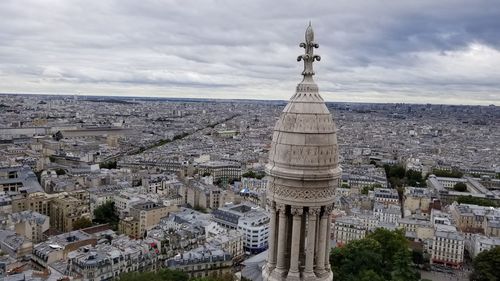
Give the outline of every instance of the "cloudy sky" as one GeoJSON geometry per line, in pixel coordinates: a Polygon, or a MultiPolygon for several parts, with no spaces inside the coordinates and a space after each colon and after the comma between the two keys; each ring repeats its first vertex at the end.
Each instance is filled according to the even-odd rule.
{"type": "Polygon", "coordinates": [[[325,99],[332,101],[473,104],[500,104],[500,1],[398,0],[321,1],[267,0],[113,0],[0,0],[0,93],[55,93],[100,95],[275,99],[289,99],[301,77],[302,66],[295,58],[304,51],[297,46],[302,41],[308,21],[312,21],[322,60],[315,64],[316,80],[325,99]]]}

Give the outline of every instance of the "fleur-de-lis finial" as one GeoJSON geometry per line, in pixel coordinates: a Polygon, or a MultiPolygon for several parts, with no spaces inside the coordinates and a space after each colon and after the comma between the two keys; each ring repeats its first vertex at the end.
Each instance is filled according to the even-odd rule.
{"type": "Polygon", "coordinates": [[[311,77],[315,74],[313,68],[313,63],[315,60],[320,62],[321,58],[319,55],[314,55],[314,48],[318,48],[320,45],[314,42],[314,32],[311,25],[311,22],[309,22],[309,25],[306,30],[305,35],[305,43],[301,42],[299,46],[305,49],[305,54],[298,56],[297,61],[304,60],[304,69],[302,73],[304,80],[313,78],[311,77]]]}

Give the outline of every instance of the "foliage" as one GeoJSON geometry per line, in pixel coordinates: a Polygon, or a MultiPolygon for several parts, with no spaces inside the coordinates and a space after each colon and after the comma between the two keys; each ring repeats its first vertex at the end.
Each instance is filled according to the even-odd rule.
{"type": "Polygon", "coordinates": [[[194,210],[202,213],[208,213],[206,209],[198,205],[197,205],[193,207],[194,210]]]}
{"type": "Polygon", "coordinates": [[[373,185],[368,185],[363,187],[361,191],[361,193],[367,195],[369,191],[371,191],[375,189],[376,188],[381,188],[383,187],[379,184],[371,184],[373,185]]]}
{"type": "Polygon", "coordinates": [[[412,262],[415,264],[424,264],[424,257],[422,252],[417,250],[412,250],[412,262]]]}
{"type": "Polygon", "coordinates": [[[404,166],[398,165],[393,165],[385,164],[384,167],[386,174],[386,176],[392,188],[396,188],[406,186],[406,185],[418,187],[427,187],[425,180],[422,176],[421,172],[412,169],[406,170],[404,166]]]}
{"type": "Polygon", "coordinates": [[[186,273],[177,270],[163,269],[156,272],[133,272],[125,273],[121,274],[119,280],[122,281],[140,281],[144,280],[153,281],[187,281],[190,279],[186,273]]]}
{"type": "Polygon", "coordinates": [[[499,205],[494,201],[489,199],[483,198],[471,197],[473,196],[469,195],[467,196],[459,196],[457,200],[458,203],[463,204],[472,204],[482,206],[489,206],[496,207],[499,205]]]}
{"type": "Polygon", "coordinates": [[[108,161],[106,162],[100,163],[99,166],[100,168],[107,169],[116,169],[117,167],[117,162],[115,161],[108,161]]]}
{"type": "Polygon", "coordinates": [[[411,266],[411,257],[408,248],[408,243],[404,236],[403,231],[399,230],[395,231],[391,231],[379,228],[365,238],[360,240],[352,241],[342,247],[336,248],[330,253],[330,259],[334,276],[334,280],[346,281],[365,280],[402,280],[415,281],[419,280],[419,276],[411,266]]]}
{"type": "Polygon", "coordinates": [[[500,280],[498,270],[500,267],[500,246],[496,246],[496,247],[489,250],[479,253],[473,261],[473,271],[470,276],[470,280],[475,281],[481,281],[500,280]]]}
{"type": "Polygon", "coordinates": [[[408,250],[403,248],[404,249],[399,249],[396,253],[393,258],[394,265],[391,274],[392,280],[397,281],[420,280],[420,274],[416,271],[411,268],[411,264],[410,255],[408,250]]]}
{"type": "Polygon", "coordinates": [[[115,203],[112,201],[108,201],[103,204],[97,207],[94,211],[94,223],[103,224],[108,224],[110,225],[112,229],[116,230],[118,227],[119,218],[116,211],[115,207],[115,203]]]}
{"type": "Polygon", "coordinates": [[[467,187],[465,183],[461,182],[457,183],[456,183],[453,188],[456,191],[463,192],[467,190],[467,187]]]}
{"type": "Polygon", "coordinates": [[[348,184],[344,183],[342,183],[341,188],[345,188],[349,189],[350,187],[348,184]]]}
{"type": "Polygon", "coordinates": [[[234,281],[234,274],[224,274],[220,276],[216,277],[207,277],[191,278],[185,273],[181,271],[177,270],[166,269],[162,269],[156,272],[133,272],[125,273],[121,274],[119,280],[122,281],[140,281],[144,280],[153,281],[234,281]]]}
{"type": "Polygon", "coordinates": [[[183,138],[189,135],[188,134],[188,133],[185,132],[174,136],[173,139],[174,140],[182,139],[183,138]]]}
{"type": "Polygon", "coordinates": [[[461,178],[463,175],[463,173],[457,170],[452,170],[452,171],[441,169],[433,169],[433,174],[436,176],[440,177],[444,177],[461,178]]]}
{"type": "Polygon", "coordinates": [[[73,222],[72,227],[73,225],[73,230],[77,230],[85,228],[92,226],[92,221],[89,219],[85,217],[80,217],[73,222]]]}
{"type": "Polygon", "coordinates": [[[265,173],[261,172],[255,172],[251,170],[249,171],[248,171],[243,174],[242,173],[242,177],[250,178],[263,179],[261,178],[265,177],[265,173]]]}
{"type": "Polygon", "coordinates": [[[55,169],[56,174],[59,175],[65,175],[66,173],[66,171],[65,170],[61,168],[56,168],[58,169],[55,169]]]}
{"type": "Polygon", "coordinates": [[[425,181],[422,176],[422,174],[420,171],[416,171],[410,169],[406,171],[405,176],[407,180],[409,186],[420,187],[425,187],[427,186],[425,181]]]}
{"type": "Polygon", "coordinates": [[[64,137],[61,131],[57,131],[56,133],[52,135],[52,136],[54,140],[59,141],[64,138],[64,137]]]}
{"type": "Polygon", "coordinates": [[[405,174],[406,172],[404,167],[400,165],[389,165],[387,164],[383,166],[386,172],[387,177],[389,178],[393,177],[401,179],[405,177],[405,174]]]}

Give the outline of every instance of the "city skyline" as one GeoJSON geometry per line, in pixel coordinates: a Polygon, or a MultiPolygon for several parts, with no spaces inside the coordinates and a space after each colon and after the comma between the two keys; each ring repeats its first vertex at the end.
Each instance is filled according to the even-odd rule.
{"type": "Polygon", "coordinates": [[[321,2],[311,5],[293,1],[283,10],[284,2],[250,3],[216,1],[202,6],[192,2],[154,1],[139,5],[126,1],[78,4],[59,1],[41,3],[34,1],[7,1],[0,4],[2,19],[0,51],[0,92],[11,93],[78,94],[87,95],[232,99],[287,100],[292,93],[302,67],[291,60],[297,57],[296,43],[304,39],[298,35],[310,19],[324,41],[319,51],[326,63],[317,67],[323,74],[317,82],[325,100],[336,102],[461,104],[480,105],[498,104],[500,100],[497,64],[500,60],[499,43],[500,8],[491,1],[479,1],[473,7],[462,1],[403,3],[392,2],[381,6],[375,1],[356,3],[341,1],[334,3],[321,2]]]}

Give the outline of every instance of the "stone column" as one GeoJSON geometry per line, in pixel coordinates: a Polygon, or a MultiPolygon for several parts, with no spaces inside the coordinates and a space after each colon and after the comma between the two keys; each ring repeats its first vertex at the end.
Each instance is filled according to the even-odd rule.
{"type": "Polygon", "coordinates": [[[302,217],[303,211],[303,207],[292,207],[291,212],[293,216],[291,247],[290,263],[290,267],[287,280],[300,280],[299,263],[300,246],[301,236],[300,238],[301,231],[302,217]]]}
{"type": "Polygon", "coordinates": [[[304,274],[305,280],[313,280],[317,277],[314,273],[314,261],[316,233],[317,216],[320,210],[319,208],[314,208],[310,207],[308,212],[307,233],[306,255],[304,274]]]}
{"type": "Polygon", "coordinates": [[[316,262],[316,270],[317,274],[322,274],[325,272],[324,265],[325,258],[326,242],[327,221],[326,214],[325,210],[324,210],[321,215],[320,219],[319,236],[318,254],[316,262]]]}
{"type": "Polygon", "coordinates": [[[332,206],[329,206],[325,208],[325,209],[327,221],[326,241],[325,254],[325,270],[327,271],[331,271],[330,261],[329,260],[330,256],[331,244],[330,246],[331,234],[331,221],[330,214],[332,210],[332,206]]]}
{"type": "Polygon", "coordinates": [[[277,258],[277,262],[275,271],[278,275],[282,276],[287,270],[285,262],[286,240],[286,221],[287,223],[286,209],[284,204],[277,205],[277,209],[279,213],[279,218],[278,237],[277,258]]]}
{"type": "Polygon", "coordinates": [[[271,271],[276,267],[276,248],[275,250],[276,244],[276,221],[277,223],[276,209],[275,202],[270,201],[269,205],[270,213],[271,213],[270,224],[270,231],[268,241],[268,252],[269,250],[268,259],[268,270],[271,271]]]}

